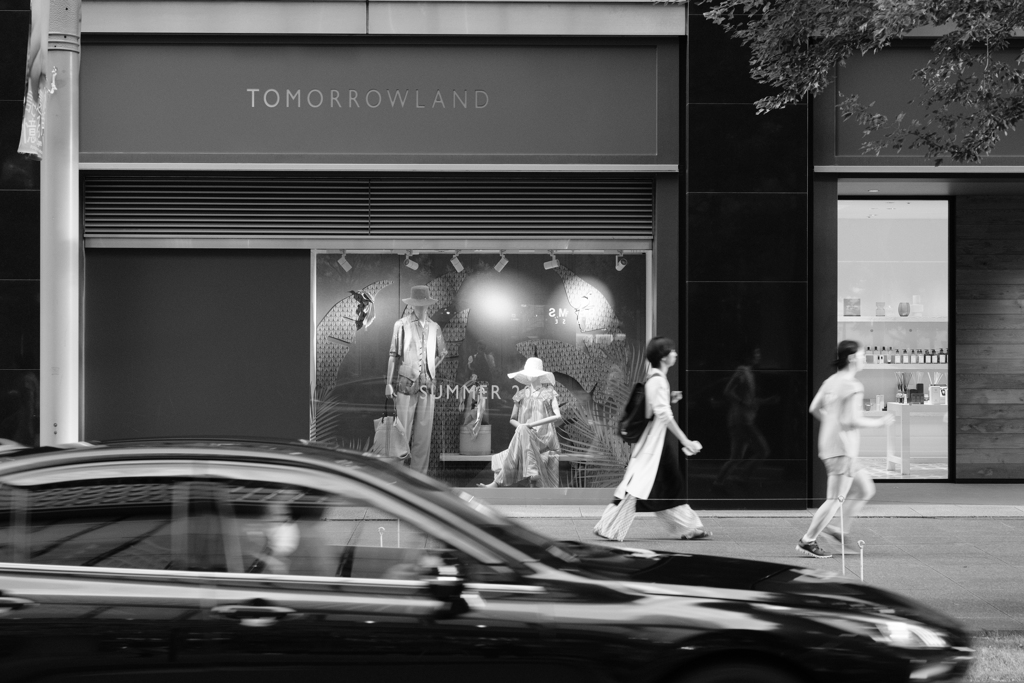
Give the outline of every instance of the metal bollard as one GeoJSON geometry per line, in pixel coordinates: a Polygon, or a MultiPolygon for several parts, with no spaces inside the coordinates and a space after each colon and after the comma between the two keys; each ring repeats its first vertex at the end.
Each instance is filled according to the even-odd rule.
{"type": "Polygon", "coordinates": [[[840,520],[840,533],[841,553],[842,575],[845,575],[845,525],[843,515],[843,504],[846,497],[841,495],[837,497],[840,504],[839,510],[840,520]]]}
{"type": "Polygon", "coordinates": [[[860,555],[860,573],[862,582],[864,582],[864,552],[865,542],[862,540],[858,540],[858,544],[860,555]]]}

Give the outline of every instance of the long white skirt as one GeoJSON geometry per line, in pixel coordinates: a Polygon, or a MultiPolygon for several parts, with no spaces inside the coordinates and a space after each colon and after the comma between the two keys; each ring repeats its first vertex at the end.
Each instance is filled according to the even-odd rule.
{"type": "MultiPolygon", "coordinates": [[[[617,505],[613,503],[608,505],[594,530],[596,534],[610,540],[623,541],[636,515],[637,498],[629,493],[617,505]]],[[[704,526],[699,517],[687,503],[670,509],[654,512],[655,516],[667,529],[674,538],[689,538],[704,526]]]]}

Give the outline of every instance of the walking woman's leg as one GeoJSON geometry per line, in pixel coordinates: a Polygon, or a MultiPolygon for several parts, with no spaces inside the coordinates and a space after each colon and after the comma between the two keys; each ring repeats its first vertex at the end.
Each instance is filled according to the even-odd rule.
{"type": "Polygon", "coordinates": [[[686,503],[669,509],[655,512],[655,516],[669,531],[673,537],[689,540],[700,538],[710,538],[712,534],[705,530],[702,522],[696,512],[686,503]]]}
{"type": "Polygon", "coordinates": [[[828,475],[826,499],[813,516],[807,532],[801,540],[805,542],[814,541],[839,509],[841,498],[845,498],[853,482],[853,477],[842,475],[828,475]]]}
{"type": "Polygon", "coordinates": [[[635,516],[637,498],[626,493],[624,498],[617,504],[611,504],[607,506],[601,518],[594,529],[595,534],[609,540],[620,541],[624,540],[635,516]]]}
{"type": "Polygon", "coordinates": [[[845,533],[849,533],[853,519],[858,515],[867,503],[877,492],[872,478],[866,470],[862,469],[854,474],[850,489],[843,504],[843,520],[845,524],[845,533]]]}

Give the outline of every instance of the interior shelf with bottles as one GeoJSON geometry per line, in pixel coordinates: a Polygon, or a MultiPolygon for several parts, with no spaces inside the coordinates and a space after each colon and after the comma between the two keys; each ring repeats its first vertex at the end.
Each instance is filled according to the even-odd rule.
{"type": "Polygon", "coordinates": [[[930,370],[943,371],[948,370],[948,364],[907,363],[909,364],[867,363],[861,371],[878,370],[930,370]]]}
{"type": "Polygon", "coordinates": [[[906,316],[902,317],[896,316],[842,316],[838,318],[838,322],[860,323],[864,322],[903,323],[913,324],[914,323],[949,323],[948,316],[906,316]]]}

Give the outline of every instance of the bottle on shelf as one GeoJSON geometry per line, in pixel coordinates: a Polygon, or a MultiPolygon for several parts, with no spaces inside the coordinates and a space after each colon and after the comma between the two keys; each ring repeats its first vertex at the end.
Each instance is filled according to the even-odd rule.
{"type": "Polygon", "coordinates": [[[901,351],[900,362],[903,364],[908,364],[909,362],[909,355],[906,348],[901,351]]]}
{"type": "Polygon", "coordinates": [[[929,362],[933,364],[937,364],[938,363],[936,350],[934,349],[930,349],[929,354],[930,359],[929,362]]]}
{"type": "Polygon", "coordinates": [[[948,363],[948,355],[945,348],[939,348],[939,362],[943,364],[948,363]]]}

